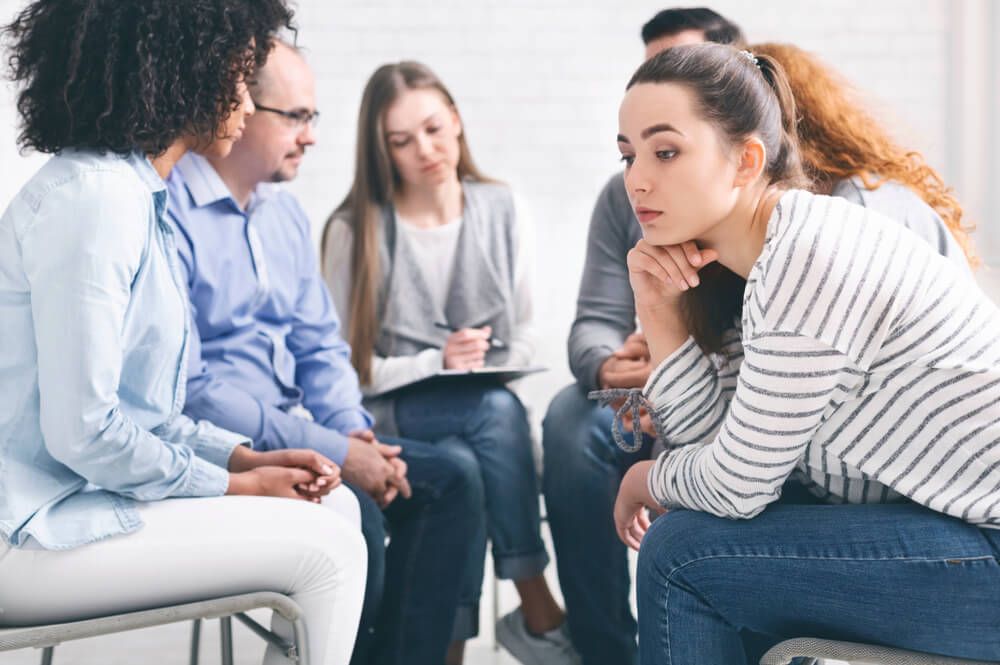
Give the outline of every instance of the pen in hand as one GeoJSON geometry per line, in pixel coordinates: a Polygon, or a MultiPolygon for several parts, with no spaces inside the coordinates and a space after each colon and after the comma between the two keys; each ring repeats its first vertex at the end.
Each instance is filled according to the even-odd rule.
{"type": "MultiPolygon", "coordinates": [[[[491,348],[502,349],[507,348],[506,343],[494,336],[490,336],[486,341],[490,344],[491,348]]],[[[447,330],[453,333],[459,330],[445,323],[435,321],[434,326],[440,329],[447,330]]]]}

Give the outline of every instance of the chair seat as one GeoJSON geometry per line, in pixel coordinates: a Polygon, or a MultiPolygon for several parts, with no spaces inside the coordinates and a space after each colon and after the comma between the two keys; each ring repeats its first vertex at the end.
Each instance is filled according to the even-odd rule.
{"type": "Polygon", "coordinates": [[[807,657],[845,661],[853,665],[1000,665],[1000,662],[963,659],[920,652],[865,644],[810,638],[798,638],[782,642],[769,650],[760,660],[760,665],[788,665],[794,658],[807,657]]]}
{"type": "Polygon", "coordinates": [[[52,647],[62,642],[195,619],[223,617],[259,608],[270,608],[294,623],[302,617],[302,610],[297,604],[286,596],[273,592],[255,592],[200,601],[64,623],[0,629],[0,652],[29,647],[52,647]]]}

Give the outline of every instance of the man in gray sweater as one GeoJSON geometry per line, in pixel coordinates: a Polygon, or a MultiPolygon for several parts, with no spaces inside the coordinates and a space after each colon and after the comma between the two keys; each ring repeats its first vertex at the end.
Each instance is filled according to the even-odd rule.
{"type": "MultiPolygon", "coordinates": [[[[559,392],[550,405],[543,424],[544,471],[543,488],[571,637],[585,665],[632,665],[637,660],[636,623],[629,606],[629,576],[626,549],[615,533],[612,513],[617,490],[625,472],[633,463],[649,457],[652,440],[647,436],[642,449],[629,455],[616,447],[611,434],[613,411],[587,399],[588,391],[596,389],[643,387],[652,369],[643,333],[636,331],[636,319],[625,256],[642,236],[630,205],[621,173],[614,175],[605,186],[596,203],[590,223],[586,259],[578,297],[577,314],[568,340],[569,360],[576,382],[559,392]]],[[[708,41],[741,45],[745,42],[739,27],[707,8],[677,8],[661,11],[641,29],[647,58],[676,45],[708,41]]]]}

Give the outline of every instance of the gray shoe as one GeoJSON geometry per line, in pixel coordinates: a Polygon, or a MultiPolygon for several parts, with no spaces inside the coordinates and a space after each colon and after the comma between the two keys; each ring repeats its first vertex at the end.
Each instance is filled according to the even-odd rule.
{"type": "Polygon", "coordinates": [[[497,641],[520,662],[524,665],[580,665],[582,659],[571,644],[566,623],[537,637],[527,631],[520,606],[497,621],[495,629],[497,641]]]}

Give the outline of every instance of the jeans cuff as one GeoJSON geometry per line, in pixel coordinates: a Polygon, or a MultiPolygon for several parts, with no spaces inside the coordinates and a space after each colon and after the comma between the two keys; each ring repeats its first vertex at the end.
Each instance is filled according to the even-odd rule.
{"type": "Polygon", "coordinates": [[[534,553],[513,555],[494,555],[494,565],[497,577],[501,579],[516,580],[530,579],[541,575],[549,561],[548,553],[542,549],[534,553]]]}
{"type": "Polygon", "coordinates": [[[479,635],[479,602],[473,604],[461,604],[457,607],[457,611],[452,636],[452,641],[464,641],[479,635]]]}

